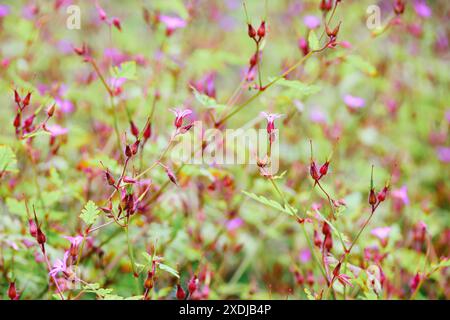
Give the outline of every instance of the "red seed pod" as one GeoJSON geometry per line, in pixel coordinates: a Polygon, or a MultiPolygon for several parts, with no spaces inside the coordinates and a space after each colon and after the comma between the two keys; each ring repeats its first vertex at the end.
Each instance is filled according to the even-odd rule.
{"type": "Polygon", "coordinates": [[[45,235],[39,227],[37,227],[37,233],[36,238],[38,243],[41,245],[45,244],[46,240],[46,236],[45,235]]]}
{"type": "Polygon", "coordinates": [[[19,105],[21,102],[21,98],[17,91],[14,89],[14,94],[15,102],[19,105]]]}
{"type": "Polygon", "coordinates": [[[15,128],[19,128],[21,124],[21,113],[17,113],[17,114],[14,120],[13,124],[15,128]]]}
{"type": "Polygon", "coordinates": [[[306,281],[309,286],[313,286],[315,281],[313,272],[310,269],[307,273],[306,281]]]}
{"type": "Polygon", "coordinates": [[[383,202],[386,198],[388,190],[388,187],[386,186],[378,193],[377,198],[379,202],[383,202]]]}
{"type": "Polygon", "coordinates": [[[371,206],[374,206],[377,202],[377,197],[375,193],[374,189],[371,189],[369,195],[369,197],[368,201],[371,206]]]}
{"type": "Polygon", "coordinates": [[[8,292],[8,297],[12,300],[17,300],[18,298],[18,296],[17,291],[15,286],[15,282],[11,282],[9,285],[8,292]]]}
{"type": "Polygon", "coordinates": [[[177,285],[177,289],[176,296],[178,300],[184,300],[186,296],[186,294],[182,287],[178,284],[177,285]]]}
{"type": "Polygon", "coordinates": [[[320,236],[318,231],[316,230],[314,230],[314,244],[315,246],[320,248],[322,244],[322,240],[320,236]]]}
{"type": "Polygon", "coordinates": [[[336,277],[340,274],[341,262],[339,262],[336,266],[333,271],[333,275],[336,277]]]}
{"type": "Polygon", "coordinates": [[[256,30],[254,28],[251,24],[248,24],[248,34],[250,38],[255,38],[256,34],[256,30]]]}
{"type": "Polygon", "coordinates": [[[147,278],[144,283],[144,287],[149,290],[153,288],[153,277],[151,272],[149,272],[147,278]]]}
{"type": "Polygon", "coordinates": [[[190,280],[188,284],[188,290],[190,295],[191,295],[196,291],[198,283],[198,280],[196,275],[194,275],[190,280]]]}
{"type": "Polygon", "coordinates": [[[136,155],[138,151],[140,142],[140,140],[136,140],[131,146],[130,148],[131,148],[132,155],[136,155]]]}
{"type": "Polygon", "coordinates": [[[395,4],[394,5],[394,11],[396,15],[400,15],[404,13],[405,7],[405,2],[404,4],[403,0],[396,0],[395,4]]]}
{"type": "Polygon", "coordinates": [[[79,48],[75,47],[73,49],[75,53],[81,56],[85,55],[86,53],[86,47],[83,43],[83,46],[79,48]]]}
{"type": "Polygon", "coordinates": [[[55,104],[51,105],[47,110],[47,115],[49,118],[52,117],[55,111],[55,104]]]}
{"type": "Polygon", "coordinates": [[[322,230],[323,235],[325,235],[326,236],[331,234],[331,229],[328,223],[324,221],[323,223],[322,230]]]}
{"type": "Polygon", "coordinates": [[[303,285],[305,280],[303,275],[297,270],[294,271],[294,272],[296,283],[299,285],[303,285]]]}
{"type": "Polygon", "coordinates": [[[309,52],[309,46],[307,40],[304,38],[300,38],[298,41],[298,46],[301,51],[302,51],[303,55],[307,55],[309,52]]]}
{"type": "Polygon", "coordinates": [[[31,92],[28,92],[26,96],[23,101],[23,108],[24,108],[29,105],[31,97],[31,92]]]}
{"type": "Polygon", "coordinates": [[[310,174],[313,179],[313,180],[318,181],[320,178],[317,168],[316,164],[313,160],[310,165],[310,174]]]}
{"type": "Polygon", "coordinates": [[[136,137],[138,137],[139,133],[139,130],[135,124],[131,119],[130,122],[130,130],[132,134],[136,137]]]}
{"type": "Polygon", "coordinates": [[[324,247],[325,247],[327,251],[331,251],[332,247],[333,247],[333,243],[332,236],[333,235],[329,234],[325,236],[324,243],[324,247]]]}
{"type": "Polygon", "coordinates": [[[332,6],[332,0],[322,0],[320,4],[320,10],[326,12],[331,10],[332,6]]]}
{"type": "Polygon", "coordinates": [[[171,182],[175,184],[176,186],[177,184],[177,180],[175,175],[170,169],[166,168],[165,169],[166,173],[168,176],[171,182]]]}
{"type": "Polygon", "coordinates": [[[37,235],[37,226],[34,220],[33,219],[29,219],[28,221],[29,225],[29,232],[31,236],[35,238],[37,235]]]}
{"type": "Polygon", "coordinates": [[[143,133],[143,135],[144,141],[148,140],[151,136],[152,131],[151,127],[151,123],[149,122],[148,122],[145,127],[143,133]]]}
{"type": "Polygon", "coordinates": [[[115,18],[112,19],[112,22],[115,27],[120,31],[122,30],[121,27],[121,23],[119,19],[115,17],[115,18]]]}
{"type": "Polygon", "coordinates": [[[319,170],[321,176],[325,176],[327,174],[329,166],[329,161],[326,161],[321,167],[319,170]]]}
{"type": "Polygon", "coordinates": [[[266,34],[265,21],[262,21],[260,27],[258,29],[257,33],[260,38],[263,38],[265,35],[266,34]]]}
{"type": "Polygon", "coordinates": [[[250,66],[250,67],[254,67],[257,63],[258,57],[258,53],[254,53],[256,54],[253,54],[249,62],[250,66]]]}
{"type": "Polygon", "coordinates": [[[29,128],[32,124],[34,120],[35,116],[33,113],[31,116],[29,116],[26,120],[25,118],[24,125],[23,123],[24,128],[29,128]]]}
{"type": "Polygon", "coordinates": [[[131,149],[129,145],[126,145],[125,152],[126,157],[128,158],[132,157],[133,154],[132,153],[131,149]]]}
{"type": "Polygon", "coordinates": [[[107,181],[109,185],[115,185],[115,181],[114,177],[110,174],[109,170],[106,170],[105,172],[105,176],[107,181]]]}

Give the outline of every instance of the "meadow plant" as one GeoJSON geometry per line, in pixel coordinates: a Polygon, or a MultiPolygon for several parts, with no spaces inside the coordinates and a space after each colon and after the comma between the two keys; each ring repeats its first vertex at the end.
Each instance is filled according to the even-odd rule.
{"type": "Polygon", "coordinates": [[[0,100],[2,105],[0,139],[0,298],[13,300],[42,299],[74,300],[85,299],[195,300],[206,299],[446,299],[450,296],[449,273],[450,212],[449,139],[450,119],[448,1],[402,0],[209,1],[203,0],[139,1],[7,0],[0,3],[0,100]],[[242,139],[235,145],[223,133],[229,130],[242,139]],[[175,151],[184,147],[181,141],[190,145],[181,158],[175,151]]]}

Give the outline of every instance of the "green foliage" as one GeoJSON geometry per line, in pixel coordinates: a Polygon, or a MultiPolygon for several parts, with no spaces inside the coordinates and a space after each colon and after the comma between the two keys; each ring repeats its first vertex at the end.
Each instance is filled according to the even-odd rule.
{"type": "Polygon", "coordinates": [[[95,223],[100,213],[100,211],[97,206],[94,202],[90,200],[90,201],[87,202],[80,215],[80,217],[86,224],[87,225],[91,225],[95,223]]]}

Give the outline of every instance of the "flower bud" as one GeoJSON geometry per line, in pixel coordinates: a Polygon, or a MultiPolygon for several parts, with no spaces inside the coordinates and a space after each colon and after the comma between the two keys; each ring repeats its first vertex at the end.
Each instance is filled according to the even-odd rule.
{"type": "Polygon", "coordinates": [[[178,284],[177,285],[177,289],[176,296],[178,300],[184,300],[186,296],[185,292],[182,287],[178,284]]]}
{"type": "Polygon", "coordinates": [[[106,170],[105,172],[105,176],[107,181],[109,185],[115,185],[115,181],[114,177],[110,174],[109,170],[106,170]]]}
{"type": "Polygon", "coordinates": [[[188,290],[190,295],[192,295],[194,291],[195,292],[197,288],[198,280],[196,275],[194,275],[190,280],[188,284],[188,290]]]}
{"type": "Polygon", "coordinates": [[[130,130],[132,134],[136,137],[138,137],[139,133],[139,130],[135,124],[131,119],[130,122],[130,130]]]}
{"type": "Polygon", "coordinates": [[[325,236],[331,234],[331,229],[329,225],[325,220],[323,223],[322,230],[322,232],[325,236]]]}
{"type": "Polygon", "coordinates": [[[266,30],[265,25],[265,21],[262,21],[260,27],[258,29],[257,33],[260,38],[263,38],[265,36],[266,30]]]}
{"type": "Polygon", "coordinates": [[[49,118],[52,117],[55,111],[55,104],[51,105],[47,110],[47,115],[49,118]]]}
{"type": "Polygon", "coordinates": [[[115,17],[115,18],[112,19],[112,22],[115,27],[120,31],[122,30],[121,27],[121,23],[119,19],[115,17]]]}
{"type": "Polygon", "coordinates": [[[377,198],[379,202],[383,202],[386,198],[388,190],[388,187],[386,186],[378,193],[377,198]]]}
{"type": "Polygon", "coordinates": [[[125,152],[126,157],[128,158],[132,157],[133,154],[132,153],[131,149],[129,145],[126,145],[125,152]]]}
{"type": "Polygon", "coordinates": [[[28,221],[29,225],[29,232],[31,236],[35,238],[37,235],[37,226],[34,220],[33,219],[29,219],[28,221]]]}
{"type": "Polygon", "coordinates": [[[256,35],[256,31],[252,25],[250,24],[248,24],[248,34],[250,38],[254,38],[256,35]]]}
{"type": "Polygon", "coordinates": [[[14,120],[13,124],[15,128],[16,128],[20,127],[21,123],[21,113],[17,113],[17,114],[14,120]]]}
{"type": "Polygon", "coordinates": [[[370,191],[369,198],[368,200],[370,205],[373,206],[377,203],[377,195],[376,197],[374,189],[371,189],[370,191]]]}
{"type": "Polygon", "coordinates": [[[132,155],[136,155],[137,153],[139,148],[140,140],[136,140],[131,146],[130,148],[132,153],[132,155]]]}
{"type": "Polygon", "coordinates": [[[23,101],[23,108],[24,108],[29,105],[31,97],[31,92],[28,92],[26,96],[23,101]]]}
{"type": "Polygon", "coordinates": [[[14,95],[15,101],[18,105],[19,104],[21,103],[21,99],[17,91],[14,89],[14,95]]]}
{"type": "Polygon", "coordinates": [[[321,167],[319,171],[321,176],[325,176],[327,174],[329,165],[329,161],[326,161],[321,167]]]}
{"type": "Polygon", "coordinates": [[[148,140],[151,136],[152,131],[151,128],[151,124],[152,123],[148,122],[145,127],[143,133],[143,135],[144,141],[148,140]]]}
{"type": "Polygon", "coordinates": [[[171,182],[175,184],[176,186],[177,184],[177,180],[175,175],[170,169],[166,168],[165,169],[166,173],[168,176],[171,182]]]}
{"type": "Polygon", "coordinates": [[[319,174],[317,170],[317,167],[314,161],[312,161],[310,165],[310,174],[313,179],[313,180],[318,181],[320,178],[319,174]]]}
{"type": "Polygon", "coordinates": [[[12,300],[18,300],[19,296],[18,297],[17,291],[15,286],[15,282],[11,282],[9,285],[8,292],[8,297],[12,300]]]}
{"type": "Polygon", "coordinates": [[[45,235],[40,228],[41,227],[37,227],[37,232],[36,236],[37,242],[41,245],[45,244],[46,240],[46,236],[45,235]]]}

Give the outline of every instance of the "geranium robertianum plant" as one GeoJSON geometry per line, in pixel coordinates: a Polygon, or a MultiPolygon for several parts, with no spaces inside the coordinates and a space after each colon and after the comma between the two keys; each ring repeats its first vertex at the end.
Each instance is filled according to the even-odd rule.
{"type": "Polygon", "coordinates": [[[449,297],[449,174],[450,150],[448,134],[450,125],[448,61],[448,1],[402,0],[358,1],[226,1],[180,0],[143,2],[57,1],[10,1],[0,4],[0,97],[3,108],[0,117],[0,297],[4,299],[179,299],[445,299],[449,297]]]}

